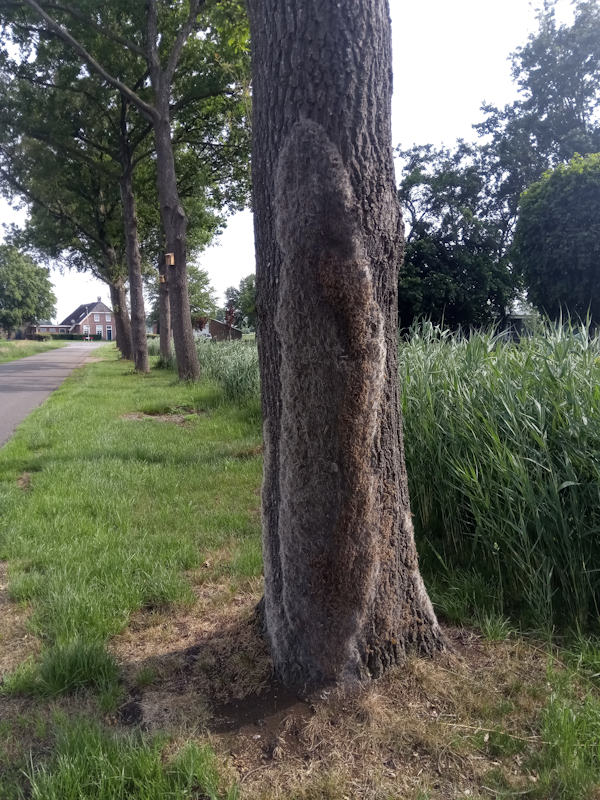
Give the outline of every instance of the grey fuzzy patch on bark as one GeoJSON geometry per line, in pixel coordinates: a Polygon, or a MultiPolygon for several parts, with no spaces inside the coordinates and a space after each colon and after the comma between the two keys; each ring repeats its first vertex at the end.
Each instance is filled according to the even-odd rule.
{"type": "Polygon", "coordinates": [[[281,653],[289,671],[290,656],[297,659],[299,675],[311,674],[321,684],[359,676],[361,668],[359,640],[372,595],[377,561],[377,523],[375,516],[376,475],[371,463],[384,384],[385,346],[382,315],[374,296],[371,273],[362,238],[358,204],[340,153],[319,124],[303,119],[291,129],[279,156],[275,185],[275,221],[277,240],[283,257],[275,324],[281,347],[281,389],[279,545],[282,586],[282,608],[266,608],[266,624],[272,642],[287,641],[287,653],[281,653]]]}

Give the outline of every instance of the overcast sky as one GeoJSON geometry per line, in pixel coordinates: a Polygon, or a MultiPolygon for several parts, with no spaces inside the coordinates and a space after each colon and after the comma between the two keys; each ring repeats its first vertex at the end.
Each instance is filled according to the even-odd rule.
{"type": "MultiPolygon", "coordinates": [[[[423,0],[418,3],[391,0],[395,87],[392,110],[393,142],[404,146],[429,143],[451,145],[459,137],[473,139],[472,125],[481,119],[480,106],[485,101],[501,106],[515,97],[508,57],[536,29],[535,8],[541,3],[522,0],[423,0]]],[[[200,266],[208,270],[212,283],[221,301],[225,289],[254,271],[252,219],[250,212],[244,211],[230,218],[226,231],[199,259],[200,266]]],[[[100,297],[110,305],[107,285],[70,271],[63,276],[53,271],[59,321],[78,305],[100,297]]],[[[0,219],[5,222],[18,219],[4,201],[0,201],[0,219]]],[[[565,19],[569,13],[569,0],[561,0],[560,9],[565,19]]]]}

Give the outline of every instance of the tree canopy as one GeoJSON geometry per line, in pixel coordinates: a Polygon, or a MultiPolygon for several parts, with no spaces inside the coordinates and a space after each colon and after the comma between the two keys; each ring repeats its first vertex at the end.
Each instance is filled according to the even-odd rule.
{"type": "Polygon", "coordinates": [[[484,121],[474,126],[481,139],[475,146],[461,143],[449,150],[428,145],[400,151],[406,163],[400,189],[409,226],[405,265],[400,278],[400,318],[403,325],[419,314],[452,325],[481,325],[502,317],[503,307],[521,287],[517,270],[511,270],[511,250],[521,193],[548,169],[566,162],[577,153],[583,155],[600,152],[600,3],[596,0],[575,0],[573,22],[558,24],[555,0],[548,0],[538,14],[538,28],[511,57],[513,77],[518,91],[517,99],[501,108],[487,104],[483,106],[484,121]]]}
{"type": "Polygon", "coordinates": [[[521,198],[513,251],[514,263],[522,270],[528,289],[529,298],[536,307],[554,319],[567,312],[583,319],[589,314],[594,323],[600,322],[600,153],[586,156],[576,156],[567,164],[562,164],[547,172],[524,192],[521,198]]]}
{"type": "Polygon", "coordinates": [[[9,245],[0,245],[0,328],[10,334],[16,329],[26,324],[50,318],[54,315],[56,300],[47,270],[36,263],[28,256],[20,252],[16,247],[9,245]]]}
{"type": "Polygon", "coordinates": [[[240,328],[245,327],[255,331],[257,321],[256,304],[256,280],[254,274],[250,274],[241,280],[238,288],[234,287],[229,287],[225,293],[226,303],[225,301],[224,318],[228,317],[233,325],[240,328]]]}
{"type": "Polygon", "coordinates": [[[495,322],[502,318],[516,291],[516,281],[504,252],[505,229],[486,194],[485,162],[480,148],[460,142],[455,150],[425,146],[417,146],[399,153],[405,163],[404,175],[399,188],[399,197],[405,209],[405,222],[408,226],[404,263],[399,275],[399,319],[401,327],[408,327],[418,317],[426,317],[437,324],[442,322],[449,327],[483,325],[495,322]]]}
{"type": "MultiPolygon", "coordinates": [[[[9,24],[13,42],[21,46],[22,62],[38,56],[45,41],[71,49],[64,61],[78,65],[71,78],[77,83],[89,79],[114,95],[97,115],[111,117],[114,110],[119,118],[116,139],[128,258],[132,288],[132,319],[134,311],[132,260],[140,261],[136,235],[137,220],[132,177],[138,156],[132,154],[141,140],[132,128],[130,109],[134,109],[143,134],[152,131],[154,163],[162,234],[156,237],[161,251],[176,254],[168,279],[178,367],[181,377],[198,377],[198,362],[192,336],[186,273],[188,212],[184,202],[186,181],[204,190],[205,206],[239,205],[248,171],[237,155],[245,150],[247,110],[248,34],[242,0],[227,0],[214,4],[197,0],[175,5],[159,0],[150,0],[141,6],[124,8],[119,0],[110,0],[101,6],[83,1],[75,7],[33,0],[3,7],[3,21],[9,24]]],[[[136,266],[136,306],[142,306],[140,269],[136,266]]],[[[114,158],[115,149],[108,146],[103,152],[114,158]]]]}

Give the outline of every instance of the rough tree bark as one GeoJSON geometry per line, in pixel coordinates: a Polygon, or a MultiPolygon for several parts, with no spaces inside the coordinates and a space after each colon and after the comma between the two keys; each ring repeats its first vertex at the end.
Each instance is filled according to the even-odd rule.
{"type": "Polygon", "coordinates": [[[149,369],[141,258],[139,243],[135,197],[133,189],[133,165],[127,127],[127,101],[121,97],[121,113],[119,137],[119,143],[121,170],[120,185],[129,280],[131,313],[131,329],[134,365],[137,372],[148,373],[149,369]]]}
{"type": "Polygon", "coordinates": [[[171,316],[168,277],[168,269],[163,255],[159,263],[159,340],[160,356],[163,363],[168,363],[172,355],[171,346],[171,316]]]}
{"type": "Polygon", "coordinates": [[[158,106],[160,117],[154,128],[156,149],[157,185],[162,223],[166,241],[167,252],[174,253],[174,265],[167,267],[167,286],[172,329],[177,360],[178,374],[181,379],[196,380],[201,376],[193,332],[187,282],[186,249],[187,218],[178,193],[172,141],[168,95],[162,101],[158,106]]]}
{"type": "Polygon", "coordinates": [[[265,456],[262,502],[265,576],[264,619],[277,675],[287,686],[304,689],[378,676],[412,649],[428,655],[444,647],[444,640],[418,570],[404,460],[397,377],[397,274],[402,255],[403,237],[393,171],[390,116],[391,84],[390,22],[387,0],[248,0],[253,48],[253,178],[257,266],[257,298],[265,456]]]}
{"type": "Polygon", "coordinates": [[[115,321],[115,329],[117,346],[120,351],[123,358],[130,360],[133,358],[133,349],[130,320],[127,308],[126,291],[123,280],[119,279],[109,284],[112,308],[115,321]]]}

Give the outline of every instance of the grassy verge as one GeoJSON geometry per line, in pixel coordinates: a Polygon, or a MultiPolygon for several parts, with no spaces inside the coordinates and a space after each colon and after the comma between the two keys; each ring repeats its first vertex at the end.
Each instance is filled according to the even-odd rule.
{"type": "Polygon", "coordinates": [[[270,800],[427,800],[527,796],[538,799],[591,800],[600,783],[600,704],[596,687],[600,650],[595,641],[580,639],[567,654],[519,637],[501,614],[481,613],[479,630],[447,629],[455,653],[434,662],[412,661],[377,684],[349,696],[330,695],[312,706],[278,694],[271,682],[269,658],[251,617],[261,590],[259,491],[261,474],[260,417],[253,389],[246,391],[236,359],[246,358],[240,346],[208,349],[210,379],[196,386],[179,384],[171,370],[153,370],[149,376],[135,375],[106,348],[106,360],[80,369],[27,421],[0,454],[0,769],[0,798],[97,800],[179,798],[270,800]],[[237,372],[240,397],[226,388],[237,372]]]}
{"type": "MultiPolygon", "coordinates": [[[[450,619],[481,623],[482,616],[497,623],[511,616],[513,624],[550,631],[556,628],[597,631],[600,611],[600,417],[600,339],[583,327],[547,327],[517,343],[491,332],[457,337],[425,323],[400,342],[399,375],[404,418],[406,457],[418,549],[423,570],[439,605],[450,619]]],[[[203,369],[233,402],[259,398],[258,354],[251,342],[199,343],[198,352],[203,369]]]]}
{"type": "Polygon", "coordinates": [[[196,387],[177,384],[174,374],[161,370],[141,379],[113,357],[88,369],[79,370],[24,425],[0,454],[0,558],[8,562],[7,600],[30,609],[26,625],[29,637],[38,643],[29,656],[10,672],[11,653],[5,653],[10,673],[3,683],[4,695],[25,694],[49,698],[88,687],[96,691],[102,709],[113,707],[123,690],[114,658],[105,648],[109,637],[125,629],[134,611],[159,611],[172,605],[190,606],[195,598],[185,574],[211,559],[206,574],[231,576],[231,588],[261,572],[257,492],[261,467],[257,410],[249,406],[239,409],[224,405],[219,391],[211,383],[196,387]]]}
{"type": "Polygon", "coordinates": [[[65,346],[68,342],[58,341],[41,342],[24,340],[0,340],[0,363],[3,363],[12,361],[65,346]]]}

